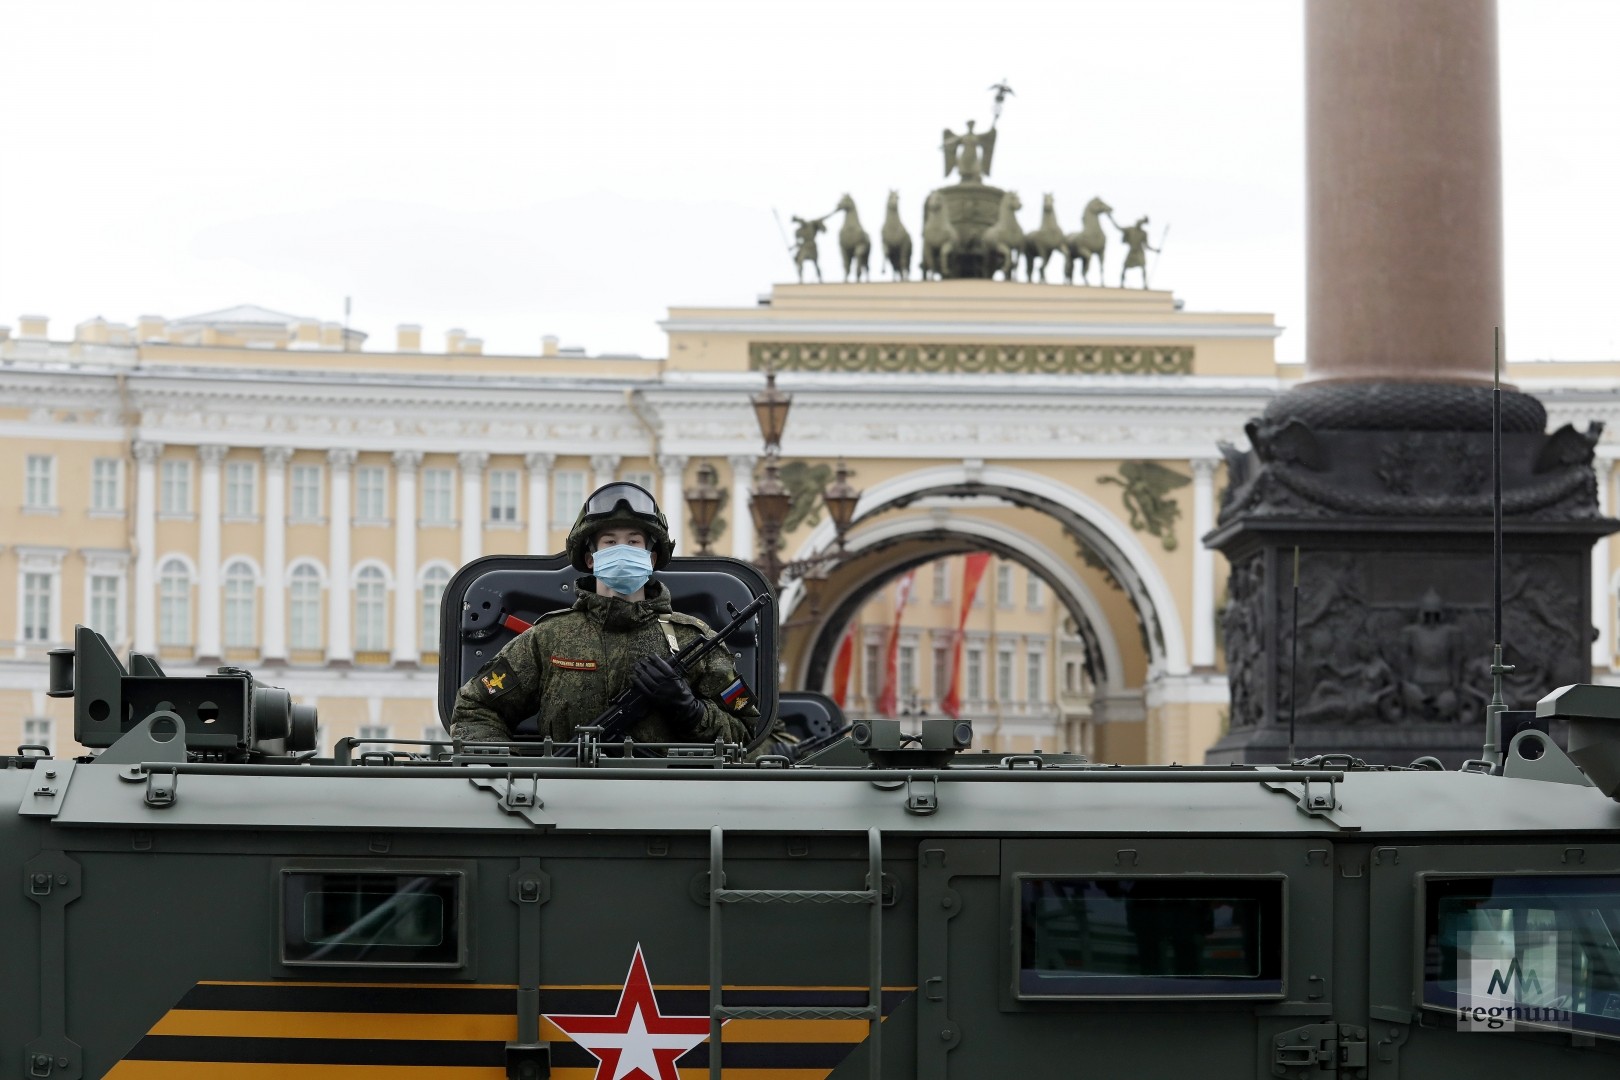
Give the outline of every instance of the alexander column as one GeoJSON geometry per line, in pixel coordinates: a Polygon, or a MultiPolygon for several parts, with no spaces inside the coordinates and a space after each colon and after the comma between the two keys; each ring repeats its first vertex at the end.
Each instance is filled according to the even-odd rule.
{"type": "MultiPolygon", "coordinates": [[[[1296,722],[1298,754],[1347,751],[1374,763],[1403,764],[1432,753],[1451,767],[1479,754],[1491,681],[1491,392],[1494,330],[1503,320],[1501,176],[1496,4],[1491,0],[1307,0],[1306,13],[1308,209],[1306,377],[1248,424],[1249,450],[1223,446],[1229,478],[1218,526],[1205,540],[1231,563],[1223,630],[1232,699],[1230,731],[1207,755],[1212,762],[1281,760],[1287,753],[1290,716],[1296,722]],[[1295,547],[1299,548],[1298,647],[1293,648],[1295,547]]],[[[1591,461],[1599,429],[1546,431],[1546,412],[1536,398],[1503,390],[1504,620],[1509,708],[1528,709],[1550,689],[1590,677],[1590,548],[1620,524],[1600,516],[1591,461]]]]}

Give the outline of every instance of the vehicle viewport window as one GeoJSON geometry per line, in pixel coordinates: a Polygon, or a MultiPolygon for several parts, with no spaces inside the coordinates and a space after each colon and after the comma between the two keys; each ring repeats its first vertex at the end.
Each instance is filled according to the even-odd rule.
{"type": "Polygon", "coordinates": [[[1015,996],[1028,999],[1099,998],[1279,997],[1283,990],[1282,967],[1284,880],[1271,878],[1077,877],[1021,876],[1018,880],[1019,913],[1015,996]]]}
{"type": "Polygon", "coordinates": [[[282,960],[289,965],[453,967],[462,964],[462,878],[459,873],[325,872],[288,870],[282,874],[282,960]]]}
{"type": "Polygon", "coordinates": [[[1459,1012],[1481,1026],[1572,1030],[1609,1038],[1620,1038],[1620,875],[1479,876],[1425,879],[1424,1006],[1459,1012]]]}

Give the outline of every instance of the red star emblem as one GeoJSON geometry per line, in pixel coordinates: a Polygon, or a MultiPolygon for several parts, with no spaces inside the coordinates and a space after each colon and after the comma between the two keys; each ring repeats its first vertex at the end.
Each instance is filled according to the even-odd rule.
{"type": "Polygon", "coordinates": [[[546,1019],[599,1060],[594,1080],[679,1080],[675,1062],[710,1036],[710,1018],[706,1016],[667,1016],[660,1013],[639,942],[623,986],[616,1013],[609,1015],[546,1015],[546,1019]]]}

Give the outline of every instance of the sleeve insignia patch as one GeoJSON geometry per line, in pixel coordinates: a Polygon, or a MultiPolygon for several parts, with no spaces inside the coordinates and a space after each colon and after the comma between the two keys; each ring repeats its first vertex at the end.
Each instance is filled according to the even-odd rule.
{"type": "Polygon", "coordinates": [[[489,698],[499,697],[513,688],[514,676],[510,667],[504,659],[498,659],[490,666],[488,671],[479,677],[478,681],[489,698]]]}
{"type": "Polygon", "coordinates": [[[598,671],[598,662],[593,659],[574,659],[552,655],[549,660],[553,667],[568,671],[593,672],[598,671]]]}
{"type": "Polygon", "coordinates": [[[751,703],[752,692],[742,678],[738,677],[734,682],[723,691],[720,696],[722,704],[733,713],[739,713],[751,703]]]}

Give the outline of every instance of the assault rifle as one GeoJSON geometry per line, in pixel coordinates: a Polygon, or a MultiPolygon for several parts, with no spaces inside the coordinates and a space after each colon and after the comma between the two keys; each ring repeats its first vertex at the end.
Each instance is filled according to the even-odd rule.
{"type": "MultiPolygon", "coordinates": [[[[725,605],[731,620],[712,634],[696,640],[676,651],[670,658],[672,665],[684,675],[689,675],[710,652],[724,644],[727,639],[772,602],[768,591],[757,596],[740,610],[729,602],[725,605]]],[[[596,738],[602,742],[623,742],[630,728],[644,713],[636,707],[644,702],[641,693],[631,684],[612,699],[589,727],[597,729],[596,738]]]]}

